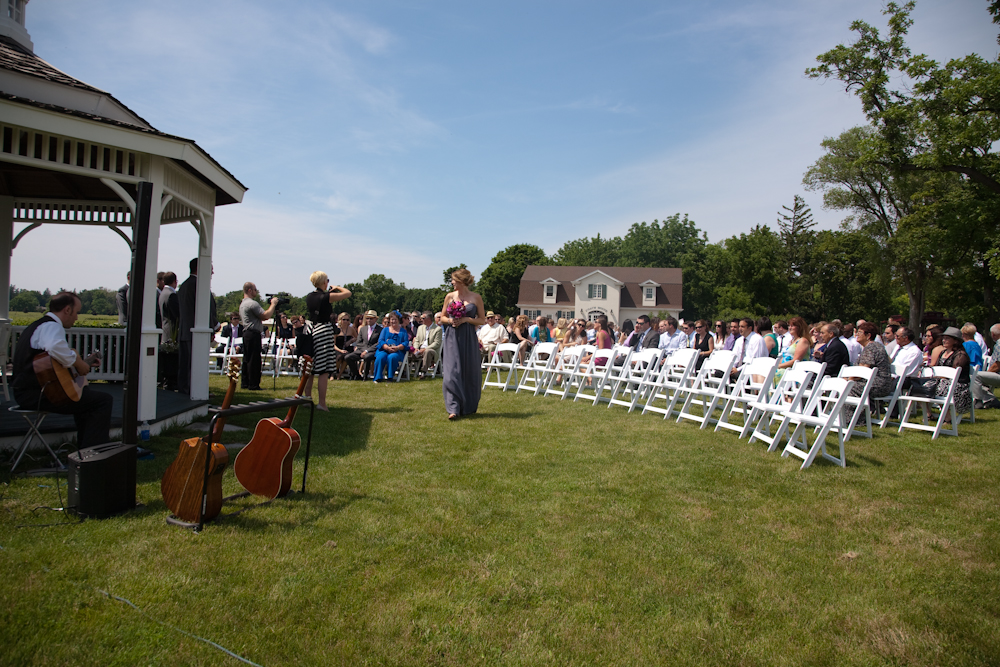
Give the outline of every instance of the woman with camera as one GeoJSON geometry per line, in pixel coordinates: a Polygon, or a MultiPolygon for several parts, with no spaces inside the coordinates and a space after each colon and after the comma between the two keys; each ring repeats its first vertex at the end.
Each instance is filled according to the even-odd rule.
{"type": "Polygon", "coordinates": [[[331,317],[333,313],[332,303],[350,298],[352,292],[340,286],[330,287],[327,273],[320,271],[311,273],[310,280],[316,289],[305,297],[309,322],[306,329],[313,337],[313,362],[312,375],[307,381],[304,389],[305,395],[311,397],[312,381],[313,377],[317,377],[319,400],[316,408],[327,412],[326,395],[330,374],[336,371],[335,336],[331,317]]]}

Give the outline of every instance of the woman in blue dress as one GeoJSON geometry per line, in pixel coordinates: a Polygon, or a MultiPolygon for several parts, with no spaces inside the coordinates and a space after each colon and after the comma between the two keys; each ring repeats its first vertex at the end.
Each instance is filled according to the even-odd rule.
{"type": "Polygon", "coordinates": [[[469,290],[474,278],[466,268],[452,272],[451,281],[455,291],[446,294],[441,314],[441,321],[443,328],[442,358],[443,368],[443,394],[449,421],[461,416],[477,412],[482,383],[481,362],[476,327],[485,324],[483,303],[480,295],[469,290]],[[453,302],[459,302],[464,305],[465,315],[453,318],[448,315],[448,307],[453,302]]]}
{"type": "Polygon", "coordinates": [[[405,359],[409,338],[407,332],[401,328],[401,321],[398,313],[394,311],[388,315],[388,326],[383,328],[378,340],[374,366],[374,382],[380,382],[384,373],[388,367],[388,380],[392,380],[395,376],[397,367],[405,359]]]}

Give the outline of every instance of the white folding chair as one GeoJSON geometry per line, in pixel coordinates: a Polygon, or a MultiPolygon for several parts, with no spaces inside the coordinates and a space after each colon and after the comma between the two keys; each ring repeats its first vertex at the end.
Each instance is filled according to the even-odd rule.
{"type": "Polygon", "coordinates": [[[582,364],[572,375],[571,382],[576,388],[573,397],[575,401],[582,398],[592,400],[592,405],[596,404],[607,382],[613,366],[614,349],[598,349],[593,354],[586,365],[582,364]]]}
{"type": "Polygon", "coordinates": [[[814,390],[803,412],[789,413],[789,419],[794,428],[782,453],[782,457],[793,455],[803,460],[800,470],[809,467],[818,455],[842,467],[846,467],[845,436],[844,429],[835,428],[853,383],[843,378],[823,377],[814,390]],[[831,431],[835,432],[838,441],[839,457],[832,456],[827,451],[826,440],[831,431]],[[809,433],[815,433],[815,438],[810,446],[808,440],[809,433]]]}
{"type": "Polygon", "coordinates": [[[407,349],[405,353],[404,359],[400,362],[395,375],[394,381],[398,383],[404,380],[409,381],[410,377],[409,366],[409,353],[407,349]]]}
{"type": "Polygon", "coordinates": [[[606,375],[600,388],[594,395],[594,405],[601,401],[608,402],[612,393],[624,376],[630,375],[631,369],[631,358],[634,350],[627,346],[613,345],[610,366],[607,370],[606,375]]]}
{"type": "MultiPolygon", "coordinates": [[[[518,384],[517,361],[517,351],[518,345],[514,343],[500,343],[495,349],[489,361],[482,366],[486,369],[486,377],[482,388],[491,387],[496,387],[506,391],[510,388],[515,388],[518,384]],[[504,354],[510,354],[510,361],[504,361],[504,354]],[[496,381],[491,381],[491,373],[496,373],[496,381]]],[[[438,361],[435,365],[435,374],[437,370],[438,361]]]]}
{"type": "Polygon", "coordinates": [[[702,429],[706,426],[715,407],[727,398],[727,386],[736,356],[733,351],[725,350],[716,350],[706,361],[697,375],[691,388],[686,391],[685,401],[678,415],[677,423],[684,419],[688,419],[698,422],[702,429]],[[696,414],[691,410],[696,406],[701,406],[702,414],[696,414]]]}
{"type": "Polygon", "coordinates": [[[898,432],[902,432],[904,428],[910,428],[932,432],[932,440],[937,438],[941,434],[957,436],[958,432],[957,428],[959,419],[954,403],[954,394],[956,390],[956,380],[961,369],[941,366],[935,366],[925,370],[930,370],[930,377],[937,378],[939,382],[945,380],[949,382],[946,396],[922,397],[905,395],[898,397],[902,413],[898,432]],[[917,424],[908,420],[915,405],[920,407],[922,421],[917,424]],[[928,418],[934,408],[940,412],[935,423],[930,425],[928,418]],[[949,428],[945,428],[945,418],[950,416],[951,424],[949,428]]]}
{"type": "Polygon", "coordinates": [[[871,401],[879,412],[883,403],[886,404],[884,417],[880,420],[879,427],[885,429],[891,422],[891,416],[900,396],[902,392],[902,387],[906,378],[905,374],[906,364],[904,361],[898,360],[892,363],[892,373],[894,381],[894,387],[892,392],[886,396],[870,396],[871,401]]]}
{"type": "Polygon", "coordinates": [[[532,391],[533,395],[537,395],[544,388],[548,378],[548,371],[556,362],[556,353],[557,343],[548,342],[546,343],[538,343],[532,348],[530,356],[524,365],[520,369],[522,374],[515,393],[519,393],[522,389],[532,391]]]}
{"type": "Polygon", "coordinates": [[[665,419],[669,418],[689,384],[694,374],[699,354],[698,349],[684,348],[676,351],[664,360],[655,382],[648,393],[647,399],[642,413],[651,412],[663,414],[665,419]],[[655,403],[662,399],[665,405],[661,407],[655,403]]]}
{"type": "Polygon", "coordinates": [[[619,377],[608,400],[609,408],[613,405],[627,407],[629,412],[633,410],[641,394],[641,388],[645,379],[656,372],[660,355],[659,349],[645,349],[633,352],[627,363],[627,368],[623,366],[619,377]]]}
{"type": "Polygon", "coordinates": [[[744,364],[734,386],[730,390],[721,414],[716,424],[715,431],[726,429],[741,433],[750,415],[749,403],[758,400],[767,401],[772,391],[777,364],[777,359],[766,357],[752,359],[749,363],[744,364]],[[734,414],[741,415],[743,419],[742,423],[733,423],[729,421],[734,414]]]}
{"type": "Polygon", "coordinates": [[[848,423],[844,426],[839,419],[834,428],[846,428],[845,435],[845,442],[849,441],[852,435],[856,434],[871,439],[872,431],[869,400],[871,385],[871,379],[875,373],[875,369],[861,366],[845,366],[840,369],[838,377],[853,379],[856,387],[860,382],[864,384],[860,397],[848,396],[845,403],[845,411],[848,423]],[[855,427],[863,415],[865,420],[865,428],[859,430],[855,427]]]}
{"type": "Polygon", "coordinates": [[[806,394],[813,382],[814,374],[803,368],[792,368],[786,370],[779,380],[777,385],[766,400],[758,399],[750,403],[750,415],[745,421],[740,437],[750,436],[749,443],[760,440],[769,444],[768,451],[775,451],[788,430],[789,414],[803,411],[808,400],[806,394]],[[771,428],[775,421],[779,424],[776,432],[772,435],[771,428]]]}
{"type": "Polygon", "coordinates": [[[583,357],[594,353],[597,348],[592,345],[575,345],[556,353],[556,361],[548,375],[548,379],[543,395],[558,395],[564,400],[567,396],[567,388],[571,386],[574,379],[574,375],[579,368],[583,357]]]}

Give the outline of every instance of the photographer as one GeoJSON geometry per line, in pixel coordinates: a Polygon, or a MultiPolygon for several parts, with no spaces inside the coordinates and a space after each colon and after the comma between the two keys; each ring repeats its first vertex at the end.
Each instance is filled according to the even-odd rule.
{"type": "Polygon", "coordinates": [[[264,332],[263,321],[274,316],[279,300],[276,296],[271,298],[269,308],[265,311],[257,300],[259,292],[253,282],[246,282],[243,289],[244,298],[239,307],[240,320],[244,328],[243,343],[243,363],[241,377],[241,387],[253,391],[261,390],[260,384],[262,367],[261,353],[262,349],[262,336],[264,332]]]}
{"type": "Polygon", "coordinates": [[[339,286],[330,287],[327,273],[320,271],[316,271],[310,275],[310,281],[316,289],[305,297],[313,342],[313,362],[312,375],[307,382],[304,389],[305,395],[311,397],[312,377],[318,377],[318,400],[317,409],[327,411],[326,398],[327,387],[330,374],[336,372],[335,335],[331,319],[333,312],[332,303],[350,298],[351,291],[339,286]]]}

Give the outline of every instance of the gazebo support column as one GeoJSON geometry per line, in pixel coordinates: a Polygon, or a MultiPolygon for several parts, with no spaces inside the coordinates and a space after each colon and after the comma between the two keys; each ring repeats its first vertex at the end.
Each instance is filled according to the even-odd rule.
{"type": "Polygon", "coordinates": [[[152,156],[150,166],[150,180],[153,186],[152,199],[146,248],[146,257],[142,320],[142,342],[140,348],[140,372],[138,394],[138,420],[156,420],[156,393],[158,370],[158,357],[161,329],[156,327],[155,316],[158,305],[158,297],[156,289],[156,280],[161,219],[163,208],[163,185],[164,181],[163,158],[159,156],[152,156]]]}
{"type": "Polygon", "coordinates": [[[13,234],[13,214],[14,198],[9,196],[0,196],[0,280],[3,284],[3,288],[0,294],[0,324],[9,321],[10,276],[13,234]]]}
{"type": "Polygon", "coordinates": [[[195,325],[192,329],[192,359],[190,397],[194,400],[207,400],[209,396],[209,356],[213,330],[210,324],[211,279],[213,270],[212,265],[212,252],[214,228],[214,209],[212,213],[200,213],[198,264],[198,274],[195,315],[195,325]]]}

